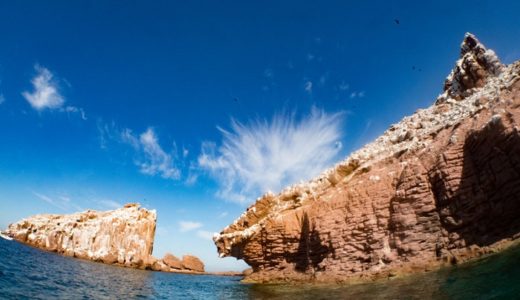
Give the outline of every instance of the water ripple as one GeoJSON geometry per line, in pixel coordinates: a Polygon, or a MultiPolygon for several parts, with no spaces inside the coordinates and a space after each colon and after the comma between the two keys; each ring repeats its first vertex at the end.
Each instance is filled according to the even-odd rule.
{"type": "Polygon", "coordinates": [[[493,256],[477,262],[435,272],[369,284],[316,286],[312,285],[251,285],[239,283],[240,278],[208,275],[201,276],[143,271],[105,265],[61,256],[56,254],[38,250],[21,244],[0,239],[0,299],[159,299],[307,299],[311,300],[328,299],[481,299],[503,299],[516,298],[520,293],[520,248],[511,249],[499,255],[493,256]]]}

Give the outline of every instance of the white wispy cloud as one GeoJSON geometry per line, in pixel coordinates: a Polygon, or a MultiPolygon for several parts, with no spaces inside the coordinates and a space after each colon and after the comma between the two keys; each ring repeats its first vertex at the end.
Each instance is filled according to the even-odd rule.
{"type": "MultiPolygon", "coordinates": [[[[153,176],[158,175],[165,179],[180,179],[180,170],[175,166],[172,154],[168,153],[160,146],[158,138],[153,128],[149,127],[146,131],[137,136],[130,129],[126,129],[121,132],[121,137],[122,141],[132,146],[139,154],[140,157],[134,161],[139,168],[141,173],[153,176]]],[[[106,128],[102,128],[103,132],[106,128]]]]}
{"type": "Polygon", "coordinates": [[[305,85],[304,86],[305,91],[310,94],[311,93],[312,93],[313,84],[312,81],[306,81],[305,85]]]}
{"type": "Polygon", "coordinates": [[[169,236],[170,234],[169,230],[165,227],[159,226],[157,226],[156,231],[156,236],[169,236]]]}
{"type": "Polygon", "coordinates": [[[310,178],[317,175],[333,162],[341,148],[338,143],[342,135],[341,126],[343,117],[343,113],[328,114],[321,110],[313,108],[308,116],[298,121],[294,115],[277,114],[269,122],[265,120],[257,120],[246,125],[232,119],[230,131],[218,128],[222,134],[222,141],[219,147],[213,142],[204,142],[198,160],[199,166],[208,172],[219,184],[218,196],[225,199],[240,202],[250,201],[269,190],[277,192],[286,185],[310,178]]]}
{"type": "Polygon", "coordinates": [[[31,81],[33,88],[33,92],[25,91],[22,94],[23,96],[33,108],[39,111],[46,109],[56,109],[62,107],[65,102],[64,97],[60,93],[58,89],[58,85],[52,73],[47,68],[37,65],[35,65],[36,74],[31,81]]]}
{"type": "Polygon", "coordinates": [[[185,183],[186,185],[191,186],[195,184],[197,182],[199,174],[198,176],[198,174],[193,172],[194,171],[190,171],[190,172],[187,177],[185,181],[185,183]]]}
{"type": "Polygon", "coordinates": [[[123,207],[123,204],[114,200],[108,199],[101,199],[96,201],[98,204],[105,208],[112,209],[118,209],[123,207]]]}
{"type": "Polygon", "coordinates": [[[51,197],[47,195],[36,192],[31,192],[39,199],[53,206],[65,211],[82,211],[83,209],[79,206],[73,202],[72,202],[70,197],[66,196],[63,196],[51,197]]]}
{"type": "Polygon", "coordinates": [[[83,120],[87,120],[86,114],[84,110],[81,108],[80,108],[73,106],[65,106],[67,107],[60,109],[63,111],[69,113],[78,113],[83,120]]]}
{"type": "Polygon", "coordinates": [[[198,230],[197,232],[197,236],[203,239],[209,240],[212,241],[213,239],[213,235],[216,233],[204,230],[198,230]]]}
{"type": "Polygon", "coordinates": [[[319,82],[321,86],[325,85],[327,78],[327,76],[323,75],[321,76],[320,77],[319,82]]]}
{"type": "Polygon", "coordinates": [[[32,78],[31,82],[33,86],[33,92],[26,91],[22,92],[22,96],[25,98],[32,108],[38,111],[42,111],[46,109],[55,110],[62,112],[78,114],[83,120],[87,120],[85,111],[81,108],[69,105],[64,107],[65,99],[60,92],[58,82],[53,73],[43,66],[35,65],[36,75],[32,78]]]}
{"type": "Polygon", "coordinates": [[[3,94],[0,94],[0,104],[3,104],[5,102],[5,98],[3,94]]]}
{"type": "Polygon", "coordinates": [[[339,86],[339,88],[341,91],[345,91],[349,89],[350,88],[349,84],[348,84],[345,82],[343,80],[339,86]]]}
{"type": "Polygon", "coordinates": [[[222,218],[227,216],[228,214],[228,212],[223,212],[219,214],[218,217],[218,218],[222,218]]]}
{"type": "Polygon", "coordinates": [[[179,231],[184,232],[186,232],[194,230],[202,227],[203,225],[203,224],[199,222],[189,221],[180,221],[179,224],[179,231]]]}
{"type": "Polygon", "coordinates": [[[107,149],[110,142],[111,141],[116,140],[116,135],[118,140],[122,134],[118,132],[116,128],[115,122],[107,123],[103,122],[100,118],[96,121],[98,132],[98,136],[101,150],[102,149],[107,149]]]}
{"type": "Polygon", "coordinates": [[[365,92],[363,91],[361,91],[357,92],[355,91],[351,93],[350,96],[351,99],[358,98],[363,98],[365,96],[365,92]]]}
{"type": "Polygon", "coordinates": [[[330,75],[330,73],[328,70],[327,72],[320,76],[319,81],[319,86],[322,86],[323,87],[326,83],[327,82],[330,75]]]}

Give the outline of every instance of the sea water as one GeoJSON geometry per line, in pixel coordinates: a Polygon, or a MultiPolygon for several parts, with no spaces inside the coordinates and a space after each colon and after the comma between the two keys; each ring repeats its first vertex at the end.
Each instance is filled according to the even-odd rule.
{"type": "Polygon", "coordinates": [[[487,257],[478,261],[429,273],[363,284],[349,285],[257,285],[240,283],[240,277],[204,275],[189,275],[129,269],[65,257],[26,246],[16,242],[0,239],[0,299],[313,299],[497,299],[520,299],[520,247],[512,248],[500,254],[487,257]]]}

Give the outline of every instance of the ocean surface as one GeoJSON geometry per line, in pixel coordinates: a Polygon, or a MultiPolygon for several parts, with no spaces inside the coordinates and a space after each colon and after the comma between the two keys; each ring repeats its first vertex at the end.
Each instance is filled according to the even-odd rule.
{"type": "Polygon", "coordinates": [[[313,299],[505,299],[520,299],[520,247],[513,248],[498,255],[490,256],[475,262],[424,274],[366,284],[317,286],[307,285],[262,285],[242,284],[239,277],[185,275],[128,269],[65,257],[26,246],[13,241],[7,241],[0,238],[0,299],[313,299]]]}

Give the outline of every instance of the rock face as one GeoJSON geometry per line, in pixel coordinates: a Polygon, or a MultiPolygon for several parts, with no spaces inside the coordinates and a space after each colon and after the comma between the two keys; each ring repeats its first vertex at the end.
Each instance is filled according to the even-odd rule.
{"type": "Polygon", "coordinates": [[[182,261],[182,267],[185,269],[194,271],[199,272],[204,272],[204,265],[200,259],[194,256],[190,255],[184,255],[182,261]]]}
{"type": "Polygon", "coordinates": [[[183,269],[182,262],[175,256],[169,253],[168,253],[164,255],[163,261],[164,263],[171,268],[176,269],[183,269]]]}
{"type": "Polygon", "coordinates": [[[182,260],[173,255],[169,253],[166,253],[161,262],[164,266],[159,267],[162,271],[179,272],[185,273],[186,272],[204,273],[205,271],[203,262],[197,257],[190,255],[184,255],[182,260]]]}
{"type": "Polygon", "coordinates": [[[313,180],[286,188],[279,194],[266,193],[232,224],[213,239],[221,256],[233,256],[248,263],[254,271],[246,277],[249,281],[269,282],[290,280],[315,281],[347,281],[428,270],[446,264],[458,263],[505,247],[520,235],[520,62],[504,67],[491,50],[487,50],[473,35],[467,33],[461,48],[461,58],[446,81],[443,93],[431,107],[421,110],[392,126],[381,136],[313,180]]]}
{"type": "Polygon", "coordinates": [[[133,268],[150,269],[155,271],[189,273],[204,273],[204,263],[198,258],[191,255],[184,255],[182,261],[168,252],[163,259],[156,259],[152,255],[157,216],[155,210],[148,210],[140,208],[139,204],[126,204],[123,208],[112,211],[100,212],[89,210],[85,212],[68,215],[39,215],[31,217],[10,225],[4,233],[20,242],[39,248],[60,253],[69,256],[97,261],[108,264],[115,264],[133,268]]]}
{"type": "Polygon", "coordinates": [[[67,215],[39,215],[31,217],[10,225],[6,231],[8,235],[19,241],[39,248],[64,254],[70,256],[98,261],[110,264],[117,264],[130,267],[141,268],[149,267],[153,262],[152,254],[156,222],[156,211],[140,208],[138,204],[127,204],[123,208],[111,211],[101,212],[89,210],[84,212],[67,215]]]}
{"type": "Polygon", "coordinates": [[[488,77],[498,76],[505,67],[500,61],[493,50],[487,48],[482,44],[478,40],[474,35],[467,32],[461,45],[460,59],[456,63],[456,65],[445,81],[444,86],[444,94],[440,97],[437,102],[443,102],[448,99],[462,99],[470,95],[478,89],[485,85],[488,77]]]}

